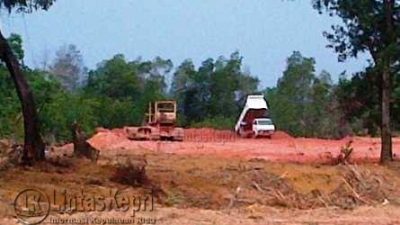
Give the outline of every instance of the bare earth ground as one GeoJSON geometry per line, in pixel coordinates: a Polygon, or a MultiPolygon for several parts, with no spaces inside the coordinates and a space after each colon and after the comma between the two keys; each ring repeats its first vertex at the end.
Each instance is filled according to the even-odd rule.
{"type": "MultiPolygon", "coordinates": [[[[97,164],[88,161],[69,158],[72,150],[72,145],[61,146],[48,154],[53,157],[50,163],[44,163],[32,168],[10,168],[0,171],[0,224],[18,224],[12,204],[18,192],[26,188],[35,188],[49,194],[54,190],[67,190],[74,193],[84,192],[95,195],[110,189],[122,190],[139,195],[146,193],[148,188],[155,189],[155,211],[138,212],[131,224],[141,224],[147,218],[147,224],[197,224],[400,224],[400,165],[396,162],[388,166],[381,166],[374,163],[378,160],[380,144],[377,138],[352,138],[352,148],[351,161],[357,163],[352,165],[334,165],[342,147],[349,142],[350,138],[342,140],[295,139],[283,133],[279,133],[271,139],[257,139],[243,140],[229,134],[206,130],[197,131],[189,130],[184,142],[166,142],[132,141],[126,139],[122,130],[107,131],[103,130],[90,139],[90,144],[101,151],[97,164]],[[146,170],[146,178],[134,184],[116,179],[127,162],[144,162],[146,170]]],[[[43,224],[51,224],[51,219],[97,218],[97,222],[107,218],[130,218],[131,212],[121,212],[115,211],[82,213],[73,211],[61,214],[52,211],[43,224]]],[[[397,158],[400,154],[400,139],[394,139],[394,148],[397,158]]],[[[68,221],[62,224],[75,224],[68,221]]]]}
{"type": "MultiPolygon", "coordinates": [[[[132,141],[126,139],[124,132],[118,129],[110,131],[108,130],[103,130],[90,139],[90,143],[95,147],[103,150],[105,154],[109,155],[120,154],[130,154],[133,149],[148,152],[159,152],[179,154],[200,155],[214,155],[220,157],[230,157],[235,156],[245,159],[249,159],[256,158],[276,162],[314,163],[325,164],[335,163],[335,159],[340,155],[341,148],[351,141],[351,146],[354,150],[350,158],[350,162],[378,162],[380,153],[380,138],[356,137],[350,137],[339,140],[327,140],[308,138],[293,138],[283,132],[278,132],[270,139],[243,139],[228,131],[218,131],[211,129],[203,128],[201,129],[189,129],[185,131],[185,142],[132,141]]],[[[396,159],[400,159],[400,138],[393,138],[393,150],[396,159]]]]}

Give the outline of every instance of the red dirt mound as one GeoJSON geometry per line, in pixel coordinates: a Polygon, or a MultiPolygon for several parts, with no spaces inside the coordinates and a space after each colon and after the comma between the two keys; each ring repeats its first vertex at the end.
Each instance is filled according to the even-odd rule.
{"type": "MultiPolygon", "coordinates": [[[[342,149],[347,146],[353,150],[349,158],[349,162],[379,162],[380,150],[380,142],[379,138],[358,137],[350,137],[339,140],[328,140],[313,138],[295,138],[284,132],[278,130],[272,137],[272,139],[262,138],[240,138],[234,132],[227,130],[219,130],[208,128],[202,128],[198,129],[185,129],[185,140],[182,142],[158,141],[134,141],[127,138],[123,129],[116,129],[112,130],[102,129],[87,141],[95,148],[103,152],[104,155],[123,154],[131,154],[138,151],[149,152],[160,152],[184,155],[212,155],[226,157],[239,157],[243,159],[263,159],[268,161],[279,162],[313,163],[332,164],[338,162],[338,157],[342,154],[342,149]]],[[[400,160],[400,138],[393,138],[393,152],[396,160],[400,160]]],[[[60,147],[60,149],[66,149],[72,152],[72,144],[60,147]]]]}
{"type": "Polygon", "coordinates": [[[111,130],[112,133],[120,137],[124,137],[124,138],[126,137],[126,133],[124,129],[125,128],[115,128],[111,130]]]}
{"type": "Polygon", "coordinates": [[[126,135],[125,130],[124,132],[124,128],[115,128],[111,130],[106,128],[101,127],[97,127],[95,130],[95,134],[107,132],[111,132],[116,135],[118,136],[125,137],[126,135]]]}
{"type": "Polygon", "coordinates": [[[100,129],[96,129],[97,133],[91,137],[88,141],[91,146],[99,150],[106,150],[110,148],[113,145],[126,140],[126,135],[122,133],[123,131],[124,130],[120,131],[120,129],[110,130],[112,131],[102,128],[100,129]]]}
{"type": "Polygon", "coordinates": [[[219,130],[211,128],[191,128],[189,129],[185,129],[184,133],[185,137],[184,141],[198,141],[205,142],[224,141],[229,141],[236,140],[237,136],[235,133],[229,130],[219,130]]]}

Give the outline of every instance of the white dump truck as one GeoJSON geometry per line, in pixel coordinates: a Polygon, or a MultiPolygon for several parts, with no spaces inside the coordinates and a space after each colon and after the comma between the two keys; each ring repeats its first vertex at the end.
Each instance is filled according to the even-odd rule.
{"type": "Polygon", "coordinates": [[[270,117],[267,103],[265,100],[263,95],[249,95],[247,98],[246,103],[243,109],[235,126],[235,132],[242,137],[257,137],[261,136],[270,137],[275,131],[275,126],[272,121],[270,117]]]}

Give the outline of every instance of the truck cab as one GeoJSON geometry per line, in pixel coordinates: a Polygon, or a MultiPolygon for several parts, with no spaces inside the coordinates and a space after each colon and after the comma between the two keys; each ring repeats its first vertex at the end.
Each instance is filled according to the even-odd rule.
{"type": "Polygon", "coordinates": [[[262,136],[270,137],[275,131],[275,126],[270,118],[255,118],[252,124],[252,128],[253,134],[255,137],[262,136]]]}

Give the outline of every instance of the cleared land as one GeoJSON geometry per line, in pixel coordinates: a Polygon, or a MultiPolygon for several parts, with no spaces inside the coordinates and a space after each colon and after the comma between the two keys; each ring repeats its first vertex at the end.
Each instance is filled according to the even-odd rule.
{"type": "MultiPolygon", "coordinates": [[[[197,155],[211,155],[221,157],[239,157],[243,159],[251,159],[255,158],[275,162],[309,163],[328,164],[335,164],[342,150],[350,142],[349,147],[353,149],[349,159],[350,162],[378,162],[380,153],[380,138],[356,137],[350,137],[339,140],[326,140],[311,138],[294,138],[283,132],[279,131],[273,135],[272,139],[243,139],[238,137],[233,133],[229,131],[221,131],[204,128],[201,129],[189,129],[185,131],[185,138],[184,142],[131,141],[127,139],[125,134],[122,129],[110,130],[101,129],[96,135],[89,140],[90,144],[96,148],[102,150],[102,155],[129,154],[133,152],[149,152],[197,155]]],[[[400,159],[400,138],[393,138],[393,148],[396,159],[400,159]]],[[[72,148],[68,144],[65,148],[72,148]]]]}
{"type": "MultiPolygon", "coordinates": [[[[156,202],[155,211],[137,213],[136,218],[156,219],[156,224],[366,224],[400,224],[400,166],[397,162],[387,166],[382,166],[372,163],[379,154],[379,140],[371,138],[353,138],[351,146],[354,149],[350,159],[358,163],[350,165],[336,164],[342,147],[346,145],[350,139],[339,140],[295,139],[281,132],[270,140],[258,139],[243,140],[231,137],[226,133],[215,133],[208,135],[209,129],[191,131],[194,135],[183,142],[165,142],[131,141],[126,139],[122,130],[108,131],[104,129],[89,140],[92,145],[102,151],[97,164],[87,160],[70,158],[73,146],[67,145],[49,151],[50,161],[32,168],[8,168],[0,172],[0,224],[17,224],[13,207],[13,201],[19,190],[32,187],[48,192],[66,189],[77,194],[84,189],[87,193],[98,194],[110,189],[118,189],[139,195],[144,194],[150,188],[154,188],[156,202]],[[143,165],[146,173],[139,172],[143,165]]],[[[79,218],[86,217],[111,218],[130,218],[131,212],[120,212],[116,211],[81,213],[72,210],[68,213],[51,213],[47,221],[51,218],[79,218]]],[[[395,152],[399,153],[399,139],[395,139],[395,152]]]]}

